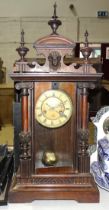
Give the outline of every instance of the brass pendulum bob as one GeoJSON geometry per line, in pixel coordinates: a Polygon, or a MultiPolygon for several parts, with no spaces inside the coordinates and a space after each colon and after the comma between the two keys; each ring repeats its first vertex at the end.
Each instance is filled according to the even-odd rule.
{"type": "Polygon", "coordinates": [[[44,152],[42,158],[42,163],[46,166],[54,166],[57,162],[57,155],[52,151],[48,150],[44,152]]]}

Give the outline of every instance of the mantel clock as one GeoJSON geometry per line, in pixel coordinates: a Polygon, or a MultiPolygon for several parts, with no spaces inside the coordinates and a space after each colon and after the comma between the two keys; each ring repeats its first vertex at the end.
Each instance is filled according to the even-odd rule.
{"type": "Polygon", "coordinates": [[[88,62],[88,58],[91,52],[91,48],[88,47],[88,32],[85,33],[85,43],[82,52],[84,56],[84,62],[79,66],[73,63],[67,66],[64,61],[65,55],[74,55],[75,46],[74,42],[58,34],[57,29],[61,23],[56,14],[56,3],[54,6],[54,14],[51,20],[48,22],[52,29],[52,34],[42,38],[36,41],[33,46],[37,52],[37,54],[43,54],[45,57],[45,63],[40,64],[36,59],[30,62],[25,58],[26,54],[29,49],[24,46],[24,31],[21,32],[21,45],[17,50],[21,58],[20,60],[15,63],[13,72],[9,76],[14,80],[15,86],[16,100],[14,103],[14,125],[15,129],[14,140],[14,152],[15,156],[14,165],[14,175],[15,183],[11,188],[9,195],[10,202],[29,202],[36,199],[72,199],[81,202],[99,202],[99,192],[91,174],[90,173],[90,157],[88,153],[89,142],[88,117],[89,104],[88,103],[88,90],[94,87],[101,78],[102,74],[97,72],[88,62]]]}

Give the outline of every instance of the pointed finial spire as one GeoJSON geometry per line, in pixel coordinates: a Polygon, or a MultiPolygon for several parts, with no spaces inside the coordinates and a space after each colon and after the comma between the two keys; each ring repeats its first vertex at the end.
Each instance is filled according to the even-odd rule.
{"type": "Polygon", "coordinates": [[[20,44],[21,44],[19,48],[16,49],[16,50],[20,56],[21,57],[20,61],[25,61],[25,58],[24,58],[29,50],[28,48],[23,45],[25,45],[24,36],[24,31],[22,28],[21,35],[21,40],[20,44]]]}
{"type": "Polygon", "coordinates": [[[85,37],[85,46],[88,46],[88,36],[89,34],[87,30],[86,30],[84,35],[85,37]]]}
{"type": "Polygon", "coordinates": [[[56,11],[57,5],[55,1],[54,8],[54,16],[53,14],[52,18],[57,18],[56,11]]]}
{"type": "Polygon", "coordinates": [[[52,34],[57,34],[57,30],[60,24],[61,26],[62,22],[59,20],[57,15],[56,12],[57,5],[55,1],[54,8],[54,12],[51,20],[48,21],[48,24],[51,26],[52,30],[52,34]]]}
{"type": "Polygon", "coordinates": [[[22,28],[21,35],[21,45],[25,46],[24,45],[25,43],[24,40],[24,30],[22,28]]]}

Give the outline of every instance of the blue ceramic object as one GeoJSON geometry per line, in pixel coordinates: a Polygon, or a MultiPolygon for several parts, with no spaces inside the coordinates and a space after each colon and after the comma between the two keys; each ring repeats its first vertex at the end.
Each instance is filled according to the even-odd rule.
{"type": "Polygon", "coordinates": [[[93,175],[96,183],[102,188],[108,191],[109,191],[109,106],[103,108],[98,111],[94,119],[93,117],[93,122],[97,129],[97,134],[96,138],[97,142],[97,147],[95,157],[93,152],[92,156],[93,158],[92,157],[93,162],[91,162],[91,166],[90,168],[93,175]]]}
{"type": "Polygon", "coordinates": [[[98,159],[98,142],[99,140],[104,138],[107,135],[106,130],[107,132],[106,128],[107,130],[107,124],[109,124],[109,106],[107,106],[102,108],[101,108],[97,113],[95,117],[91,118],[92,122],[95,126],[94,133],[94,144],[89,147],[88,151],[90,156],[90,159],[91,165],[93,161],[97,161],[98,159]],[[107,120],[108,118],[108,122],[107,120]]]}
{"type": "Polygon", "coordinates": [[[105,172],[109,173],[109,140],[106,138],[104,138],[98,141],[98,161],[101,168],[103,172],[105,172]]]}
{"type": "Polygon", "coordinates": [[[98,141],[98,161],[94,161],[91,165],[91,172],[93,175],[96,183],[102,188],[109,191],[109,139],[106,137],[104,137],[104,138],[98,141]]]}
{"type": "Polygon", "coordinates": [[[108,191],[109,191],[109,173],[104,173],[101,169],[99,163],[96,161],[92,163],[91,166],[91,173],[93,174],[95,182],[96,182],[98,186],[108,191]]]}

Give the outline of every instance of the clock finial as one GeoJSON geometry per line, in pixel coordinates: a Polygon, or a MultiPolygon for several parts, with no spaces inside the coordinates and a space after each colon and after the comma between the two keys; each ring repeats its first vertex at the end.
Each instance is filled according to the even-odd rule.
{"type": "Polygon", "coordinates": [[[91,55],[92,49],[93,48],[89,47],[88,36],[89,35],[87,29],[84,34],[85,38],[84,46],[81,50],[82,54],[85,59],[85,62],[87,62],[90,55],[91,55]]]}
{"type": "Polygon", "coordinates": [[[24,31],[22,28],[21,35],[21,40],[20,44],[21,44],[19,48],[16,49],[16,50],[20,56],[21,57],[20,61],[25,61],[25,58],[24,58],[29,50],[28,48],[23,45],[25,45],[24,36],[24,31]]]}
{"type": "Polygon", "coordinates": [[[48,21],[48,24],[51,26],[52,30],[52,34],[57,34],[57,30],[60,24],[61,26],[62,24],[63,23],[59,20],[57,15],[56,12],[57,5],[55,1],[54,8],[54,12],[51,20],[48,21]]]}

